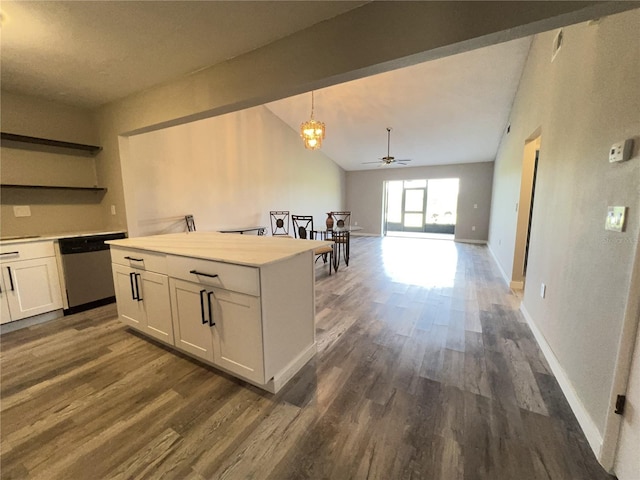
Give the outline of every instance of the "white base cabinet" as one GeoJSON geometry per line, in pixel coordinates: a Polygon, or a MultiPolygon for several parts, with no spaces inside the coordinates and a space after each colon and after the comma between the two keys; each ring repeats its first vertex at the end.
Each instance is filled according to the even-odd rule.
{"type": "Polygon", "coordinates": [[[138,268],[113,264],[113,274],[119,317],[125,323],[157,339],[170,344],[174,343],[174,337],[169,296],[169,284],[167,275],[142,270],[138,268]]]}
{"type": "Polygon", "coordinates": [[[2,272],[0,284],[2,301],[0,314],[2,315],[0,322],[5,323],[61,309],[63,305],[59,279],[57,263],[54,255],[53,241],[32,243],[3,245],[0,251],[2,272]]]}
{"type": "MultiPolygon", "coordinates": [[[[202,258],[204,249],[218,237],[193,236],[184,238],[201,240],[195,246],[200,258],[173,254],[169,244],[166,253],[128,247],[155,237],[144,237],[110,242],[119,318],[128,325],[209,364],[271,392],[276,393],[316,352],[315,327],[313,241],[308,250],[286,255],[282,259],[255,266],[202,258]]],[[[298,243],[288,244],[283,240],[270,241],[240,239],[232,235],[222,235],[225,241],[254,242],[245,251],[271,244],[276,248],[299,248],[298,243]]],[[[189,251],[181,244],[180,251],[189,251]]]]}
{"type": "Polygon", "coordinates": [[[259,298],[206,285],[171,278],[170,283],[171,301],[176,342],[176,347],[197,357],[212,363],[230,372],[257,383],[265,383],[263,359],[261,315],[259,298]]]}

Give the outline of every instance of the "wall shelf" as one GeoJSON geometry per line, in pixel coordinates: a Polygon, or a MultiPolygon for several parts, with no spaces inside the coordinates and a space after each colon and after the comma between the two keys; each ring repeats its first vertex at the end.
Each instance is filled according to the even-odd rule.
{"type": "Polygon", "coordinates": [[[0,184],[1,188],[28,189],[38,189],[61,190],[91,191],[100,192],[106,192],[108,188],[102,187],[87,187],[65,186],[58,186],[36,185],[5,184],[0,184]]]}
{"type": "Polygon", "coordinates": [[[4,132],[0,132],[0,138],[3,142],[3,146],[21,148],[30,148],[30,146],[35,146],[64,151],[68,153],[81,154],[94,156],[102,150],[102,147],[98,146],[81,144],[28,136],[4,132]]]}

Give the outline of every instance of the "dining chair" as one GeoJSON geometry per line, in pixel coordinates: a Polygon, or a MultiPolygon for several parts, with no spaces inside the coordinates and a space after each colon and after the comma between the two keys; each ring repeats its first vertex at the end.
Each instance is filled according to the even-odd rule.
{"type": "MultiPolygon", "coordinates": [[[[314,229],[313,222],[313,216],[299,215],[291,215],[291,217],[295,238],[316,240],[319,233],[314,229]]],[[[314,255],[316,255],[316,261],[322,257],[324,263],[327,263],[327,256],[329,260],[329,274],[331,275],[333,260],[333,246],[328,245],[326,246],[320,247],[314,250],[314,255]]]]}
{"type": "Polygon", "coordinates": [[[273,236],[284,235],[289,235],[289,211],[270,211],[271,228],[273,236]]]}
{"type": "Polygon", "coordinates": [[[184,217],[186,223],[187,231],[190,232],[196,231],[195,221],[194,220],[194,216],[192,215],[187,215],[184,217]]]}
{"type": "Polygon", "coordinates": [[[334,220],[334,227],[341,228],[350,228],[351,211],[335,211],[331,213],[334,220]]]}
{"type": "Polygon", "coordinates": [[[334,220],[334,231],[332,231],[331,236],[332,240],[336,243],[336,256],[335,260],[337,266],[341,251],[345,259],[345,263],[348,267],[349,261],[350,239],[350,229],[351,211],[335,211],[331,213],[334,220]],[[341,232],[340,229],[344,229],[341,232]]]}

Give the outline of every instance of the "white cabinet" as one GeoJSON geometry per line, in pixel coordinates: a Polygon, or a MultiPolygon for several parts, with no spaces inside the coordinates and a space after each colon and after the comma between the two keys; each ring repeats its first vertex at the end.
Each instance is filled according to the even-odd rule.
{"type": "Polygon", "coordinates": [[[117,264],[113,263],[113,276],[119,317],[125,323],[157,339],[169,344],[174,345],[174,337],[169,296],[169,287],[168,278],[166,274],[147,271],[141,268],[117,264]]]}
{"type": "Polygon", "coordinates": [[[213,339],[211,334],[209,321],[210,297],[206,289],[201,285],[171,278],[170,283],[171,303],[175,335],[175,346],[184,351],[212,363],[214,359],[213,346],[213,339]]]}
{"type": "Polygon", "coordinates": [[[313,250],[319,242],[307,242],[300,240],[267,239],[260,237],[191,232],[187,235],[164,235],[110,241],[119,316],[122,321],[145,334],[159,338],[159,334],[167,334],[161,339],[183,352],[273,393],[277,392],[316,352],[315,336],[314,277],[313,250]]]}
{"type": "Polygon", "coordinates": [[[213,288],[213,314],[215,326],[211,328],[214,341],[214,363],[231,372],[253,381],[261,383],[265,382],[263,355],[263,346],[260,299],[247,295],[213,288]]]}
{"type": "Polygon", "coordinates": [[[0,324],[11,322],[11,318],[8,305],[7,294],[5,290],[4,283],[0,279],[0,324]]]}
{"type": "Polygon", "coordinates": [[[53,241],[32,243],[3,245],[0,252],[1,256],[0,263],[2,270],[2,323],[13,321],[59,309],[63,307],[57,264],[54,254],[53,241]]]}
{"type": "Polygon", "coordinates": [[[184,351],[214,364],[228,371],[260,384],[265,383],[263,357],[262,327],[259,298],[210,286],[202,283],[196,283],[170,278],[171,302],[176,339],[175,346],[184,351]]]}

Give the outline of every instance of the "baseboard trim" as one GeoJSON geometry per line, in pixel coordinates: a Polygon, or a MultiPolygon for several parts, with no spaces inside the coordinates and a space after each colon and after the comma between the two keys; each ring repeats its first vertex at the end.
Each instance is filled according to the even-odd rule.
{"type": "Polygon", "coordinates": [[[294,360],[274,376],[268,386],[273,388],[272,393],[276,393],[312,358],[317,352],[317,344],[314,342],[297,356],[294,360]]]}
{"type": "Polygon", "coordinates": [[[524,281],[511,281],[509,284],[510,288],[512,289],[523,290],[524,288],[524,281]]]}
{"type": "Polygon", "coordinates": [[[510,286],[510,279],[506,274],[503,269],[497,257],[493,251],[490,244],[487,244],[488,250],[493,258],[496,265],[506,284],[510,286]]]}
{"type": "Polygon", "coordinates": [[[0,334],[2,334],[14,331],[43,323],[63,317],[63,312],[62,308],[57,310],[10,322],[0,325],[0,334]]]}
{"type": "Polygon", "coordinates": [[[370,233],[352,232],[351,235],[354,236],[374,237],[381,237],[381,235],[379,234],[370,233]]]}
{"type": "Polygon", "coordinates": [[[480,244],[487,244],[487,241],[485,240],[465,239],[454,238],[454,241],[457,242],[461,243],[480,244]]]}
{"type": "Polygon", "coordinates": [[[602,435],[584,406],[566,374],[545,338],[522,303],[520,309],[545,357],[563,392],[586,437],[589,444],[597,459],[600,461],[603,439],[602,435]]]}

